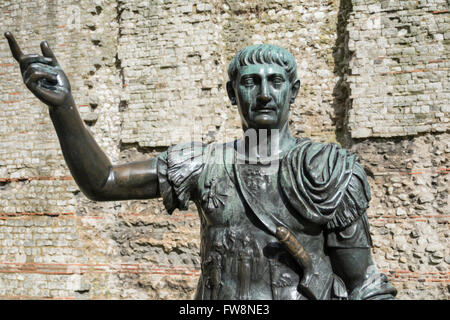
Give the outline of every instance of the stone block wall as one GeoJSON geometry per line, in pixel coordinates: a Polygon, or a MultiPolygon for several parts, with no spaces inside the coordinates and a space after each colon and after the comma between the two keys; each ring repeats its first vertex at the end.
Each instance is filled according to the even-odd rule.
{"type": "MultiPolygon", "coordinates": [[[[374,243],[373,254],[378,268],[384,271],[397,288],[401,299],[449,299],[448,199],[449,137],[448,112],[448,6],[444,0],[424,1],[318,0],[302,2],[290,0],[251,1],[113,0],[57,0],[5,1],[0,4],[1,29],[12,31],[26,53],[38,52],[41,39],[48,41],[70,79],[75,99],[86,125],[113,162],[120,163],[152,157],[170,145],[189,140],[228,141],[240,136],[240,121],[237,111],[226,98],[227,67],[234,53],[248,44],[269,42],[285,47],[295,55],[302,87],[291,113],[291,128],[294,135],[311,137],[314,141],[339,142],[359,155],[369,177],[373,198],[369,212],[374,243]]],[[[78,189],[65,165],[46,107],[30,94],[21,81],[18,69],[5,40],[0,45],[0,178],[0,298],[85,299],[188,299],[192,297],[199,274],[199,222],[194,208],[168,216],[160,200],[132,201],[98,203],[88,200],[78,189]]]]}
{"type": "Polygon", "coordinates": [[[348,113],[348,129],[352,138],[404,136],[433,132],[447,132],[450,110],[448,105],[449,93],[449,28],[448,1],[352,1],[352,11],[349,18],[348,30],[349,36],[348,47],[352,54],[347,77],[351,90],[352,106],[348,113]]]}

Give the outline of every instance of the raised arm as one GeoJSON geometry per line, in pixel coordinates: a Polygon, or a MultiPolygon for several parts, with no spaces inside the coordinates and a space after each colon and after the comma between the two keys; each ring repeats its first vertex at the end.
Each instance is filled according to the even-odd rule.
{"type": "Polygon", "coordinates": [[[49,107],[49,113],[57,134],[65,160],[76,182],[82,191],[89,199],[99,201],[155,198],[159,196],[156,166],[157,159],[129,163],[121,165],[112,165],[108,158],[100,148],[84,124],[79,114],[71,93],[71,88],[68,79],[46,41],[41,42],[42,56],[35,54],[23,54],[14,37],[10,32],[6,32],[5,36],[8,40],[12,55],[19,64],[24,82],[27,87],[32,93],[49,107]]]}

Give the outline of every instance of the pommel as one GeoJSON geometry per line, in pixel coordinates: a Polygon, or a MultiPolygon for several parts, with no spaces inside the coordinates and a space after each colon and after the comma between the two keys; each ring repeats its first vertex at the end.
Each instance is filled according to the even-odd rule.
{"type": "Polygon", "coordinates": [[[278,239],[282,242],[284,242],[288,239],[290,234],[289,230],[282,226],[278,226],[276,230],[276,235],[278,239]]]}
{"type": "Polygon", "coordinates": [[[285,245],[288,250],[297,260],[301,266],[305,269],[310,269],[312,265],[311,258],[302,245],[288,229],[282,226],[278,226],[276,231],[276,235],[279,240],[285,245]]]}

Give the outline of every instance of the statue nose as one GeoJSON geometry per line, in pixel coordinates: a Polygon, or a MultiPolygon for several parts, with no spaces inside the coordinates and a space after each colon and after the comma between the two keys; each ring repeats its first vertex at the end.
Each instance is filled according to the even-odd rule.
{"type": "Polygon", "coordinates": [[[258,96],[258,100],[264,103],[270,102],[271,98],[269,91],[268,85],[266,81],[264,81],[261,83],[261,87],[260,92],[258,96]]]}

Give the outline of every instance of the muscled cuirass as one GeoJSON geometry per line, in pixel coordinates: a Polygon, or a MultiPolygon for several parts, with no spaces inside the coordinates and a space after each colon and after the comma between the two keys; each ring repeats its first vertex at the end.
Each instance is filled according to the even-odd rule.
{"type": "Polygon", "coordinates": [[[322,227],[298,216],[285,200],[279,184],[279,173],[280,159],[275,159],[269,164],[249,164],[244,161],[236,161],[236,153],[231,150],[211,149],[208,158],[198,181],[199,199],[196,203],[201,218],[201,248],[202,272],[196,296],[197,299],[301,299],[308,298],[297,288],[304,271],[274,235],[276,226],[283,225],[293,232],[313,260],[316,273],[316,286],[322,287],[321,298],[327,298],[333,280],[330,263],[324,252],[324,240],[322,227]]]}

